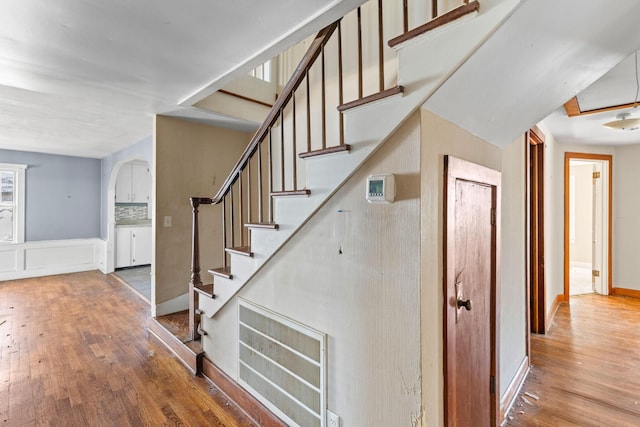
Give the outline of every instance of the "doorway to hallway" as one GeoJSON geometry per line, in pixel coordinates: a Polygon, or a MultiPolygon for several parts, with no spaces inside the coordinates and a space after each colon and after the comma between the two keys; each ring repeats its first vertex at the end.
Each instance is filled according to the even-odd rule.
{"type": "Polygon", "coordinates": [[[569,301],[570,296],[594,293],[605,295],[610,294],[611,278],[611,156],[580,153],[565,153],[565,234],[564,238],[565,258],[565,276],[564,293],[565,301],[569,301]]]}

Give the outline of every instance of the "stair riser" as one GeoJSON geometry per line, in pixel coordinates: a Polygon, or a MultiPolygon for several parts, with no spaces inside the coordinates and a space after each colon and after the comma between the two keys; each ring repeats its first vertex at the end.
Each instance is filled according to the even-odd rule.
{"type": "Polygon", "coordinates": [[[254,254],[254,258],[250,258],[240,255],[232,254],[229,259],[231,265],[232,265],[234,277],[234,280],[249,277],[264,261],[264,257],[259,254],[254,254]]]}

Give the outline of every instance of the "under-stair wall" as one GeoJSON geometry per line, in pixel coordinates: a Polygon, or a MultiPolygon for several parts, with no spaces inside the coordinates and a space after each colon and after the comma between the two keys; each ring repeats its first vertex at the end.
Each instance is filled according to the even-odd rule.
{"type": "MultiPolygon", "coordinates": [[[[328,383],[328,407],[340,416],[344,426],[411,425],[421,414],[420,383],[419,273],[420,169],[420,115],[415,113],[267,264],[239,293],[241,297],[327,334],[328,383]],[[396,174],[399,189],[395,203],[386,205],[371,205],[364,200],[365,180],[369,174],[391,172],[396,174]]],[[[209,334],[203,337],[203,345],[207,356],[232,377],[238,378],[238,301],[233,299],[211,319],[203,315],[203,327],[209,334]]]]}

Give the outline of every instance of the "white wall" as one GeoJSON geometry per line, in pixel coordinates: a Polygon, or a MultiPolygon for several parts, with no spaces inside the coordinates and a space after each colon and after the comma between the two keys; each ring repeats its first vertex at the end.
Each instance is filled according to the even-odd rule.
{"type": "Polygon", "coordinates": [[[548,139],[545,145],[546,166],[545,177],[546,194],[545,201],[545,219],[547,226],[545,233],[546,252],[545,257],[545,270],[547,313],[556,296],[564,293],[564,159],[567,152],[613,155],[613,177],[612,212],[612,273],[613,287],[640,291],[640,285],[635,268],[638,245],[640,238],[640,225],[636,214],[640,208],[640,194],[637,190],[637,184],[640,180],[640,170],[637,165],[640,158],[640,145],[620,146],[565,145],[557,143],[542,123],[540,125],[548,139]]]}
{"type": "MultiPolygon", "coordinates": [[[[549,313],[556,296],[564,294],[564,170],[565,152],[571,152],[614,155],[613,169],[616,170],[615,158],[616,147],[610,146],[575,145],[557,143],[555,139],[543,123],[539,124],[546,137],[545,148],[545,226],[545,281],[546,313],[549,313]]],[[[614,176],[614,185],[613,198],[616,199],[616,180],[614,176]]],[[[616,211],[614,206],[614,228],[616,211]]],[[[616,271],[614,266],[614,284],[616,271]]]]}
{"type": "Polygon", "coordinates": [[[616,156],[613,162],[613,262],[613,287],[636,290],[640,290],[640,278],[637,271],[638,255],[640,243],[640,222],[637,217],[640,210],[640,191],[638,191],[638,183],[640,183],[640,145],[616,147],[616,156]]]}
{"type": "MultiPolygon", "coordinates": [[[[420,154],[420,115],[415,113],[268,263],[239,293],[242,297],[318,330],[328,334],[328,407],[340,416],[344,426],[411,425],[421,418],[420,327],[420,154]],[[396,173],[398,192],[396,202],[388,205],[372,205],[365,202],[365,179],[370,173],[396,173]]],[[[211,319],[204,318],[204,329],[216,332],[205,337],[204,345],[207,355],[233,377],[237,377],[237,302],[233,300],[211,319]]]]}

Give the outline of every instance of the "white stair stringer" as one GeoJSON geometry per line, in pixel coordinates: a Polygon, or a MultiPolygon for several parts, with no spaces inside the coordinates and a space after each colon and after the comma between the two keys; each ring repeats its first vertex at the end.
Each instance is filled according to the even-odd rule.
{"type": "Polygon", "coordinates": [[[215,298],[199,298],[199,307],[207,317],[213,317],[256,273],[312,216],[393,132],[438,89],[443,82],[481,45],[518,6],[520,0],[483,0],[479,14],[472,19],[462,18],[464,23],[453,22],[433,34],[428,33],[411,40],[397,47],[399,58],[399,84],[404,87],[404,96],[394,97],[368,104],[345,113],[345,143],[351,145],[351,151],[305,159],[307,187],[312,193],[308,196],[283,197],[274,199],[274,221],[280,227],[276,230],[254,229],[251,233],[251,249],[254,254],[253,259],[231,253],[230,257],[233,280],[215,277],[214,288],[215,298]]]}

